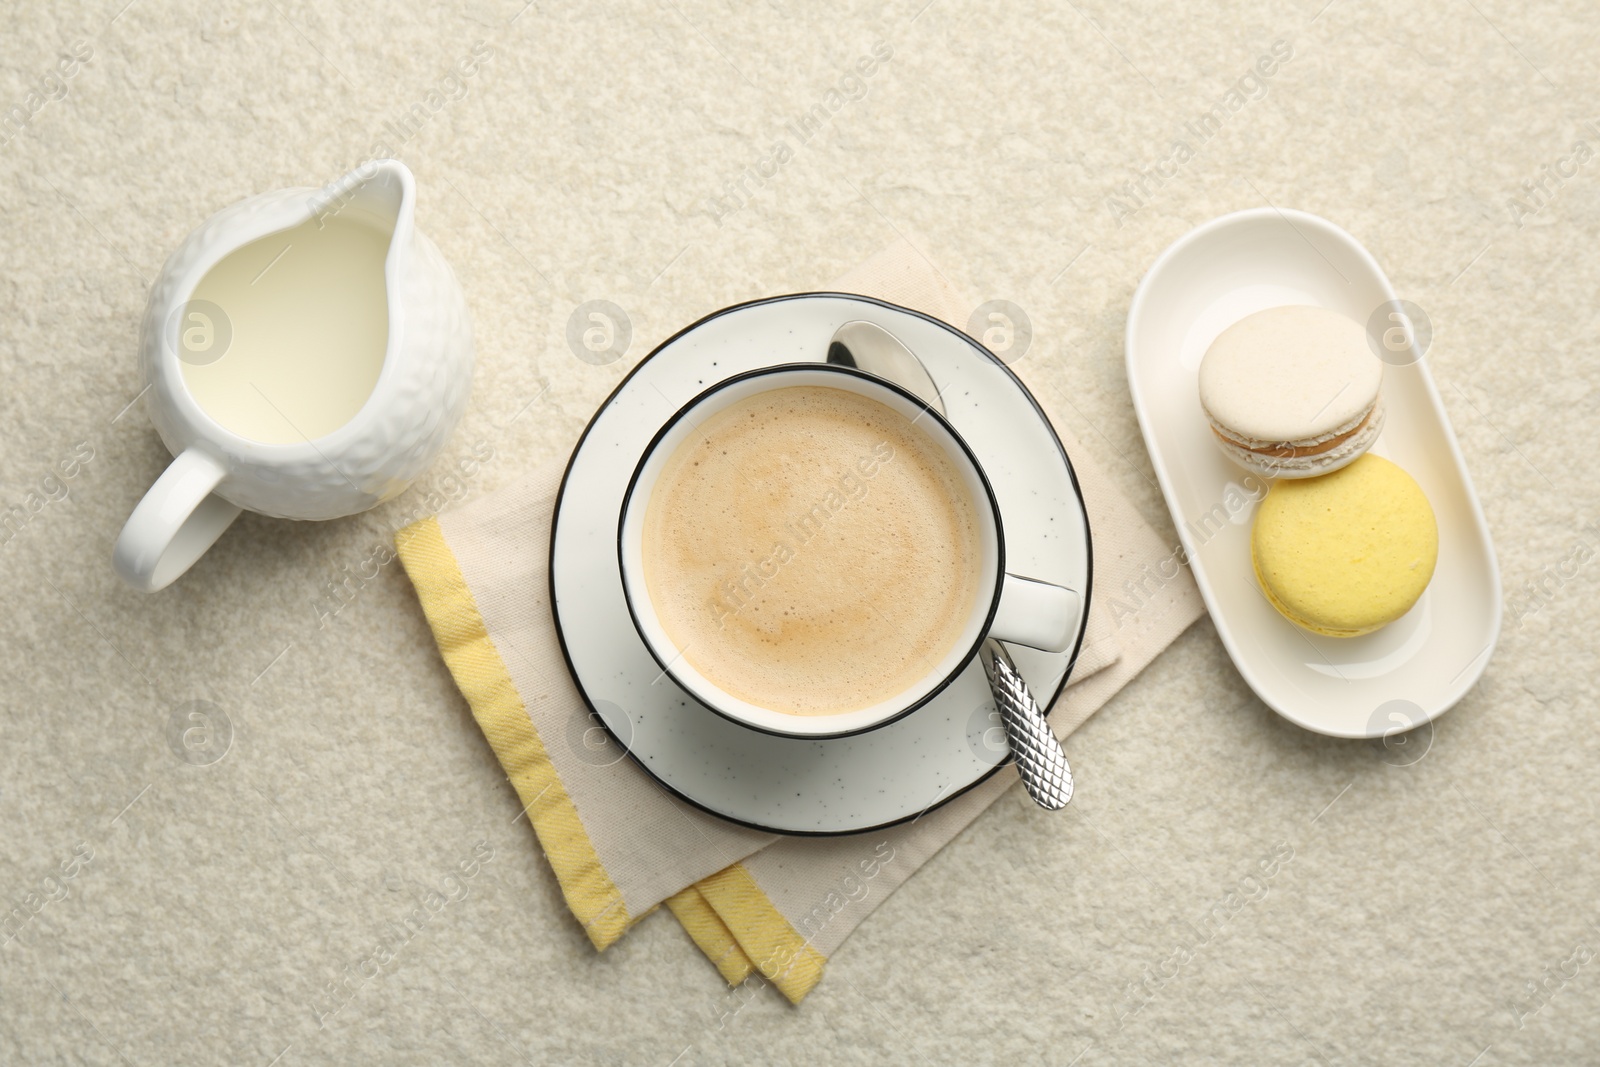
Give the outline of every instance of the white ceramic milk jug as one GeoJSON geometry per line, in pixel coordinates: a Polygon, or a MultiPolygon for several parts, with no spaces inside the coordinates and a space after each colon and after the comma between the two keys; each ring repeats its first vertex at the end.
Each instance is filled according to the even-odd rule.
{"type": "Polygon", "coordinates": [[[323,189],[297,188],[258,195],[222,210],[191,233],[169,258],[151,292],[142,327],[140,353],[152,422],[175,459],[133,510],[112,553],[116,571],[138,589],[157,591],[184,573],[244,509],[288,519],[329,519],[363,511],[399,494],[430,465],[464,412],[470,389],[473,348],[468,308],[459,285],[439,249],[414,226],[415,187],[412,173],[398,160],[371,161],[323,189]]]}

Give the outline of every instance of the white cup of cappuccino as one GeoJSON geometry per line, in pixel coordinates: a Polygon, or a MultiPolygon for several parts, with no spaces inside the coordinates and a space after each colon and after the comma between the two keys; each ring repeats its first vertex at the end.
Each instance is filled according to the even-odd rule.
{"type": "Polygon", "coordinates": [[[623,589],[635,627],[664,674],[706,706],[737,723],[772,734],[808,738],[844,737],[886,725],[930,701],[966,668],[986,637],[1058,653],[1077,640],[1084,602],[1078,591],[1006,572],[1002,518],[991,485],[969,447],[943,417],[900,387],[849,367],[804,362],[765,368],[719,382],[681,408],[654,438],[635,470],[619,519],[619,555],[623,589]]]}

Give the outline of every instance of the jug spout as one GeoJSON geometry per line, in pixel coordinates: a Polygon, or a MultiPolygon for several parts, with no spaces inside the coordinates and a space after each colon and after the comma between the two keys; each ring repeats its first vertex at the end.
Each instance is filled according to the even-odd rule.
{"type": "Polygon", "coordinates": [[[334,215],[348,215],[384,231],[393,233],[408,228],[415,200],[414,179],[408,167],[396,159],[380,159],[366,162],[316,191],[309,199],[310,214],[320,228],[334,215]]]}

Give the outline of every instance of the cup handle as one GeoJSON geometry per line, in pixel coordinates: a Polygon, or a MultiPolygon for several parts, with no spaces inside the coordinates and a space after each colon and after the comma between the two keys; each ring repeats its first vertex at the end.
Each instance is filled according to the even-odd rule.
{"type": "Polygon", "coordinates": [[[989,632],[991,638],[1050,652],[1064,652],[1077,637],[1082,607],[1082,598],[1077,591],[1008,573],[1004,575],[1000,601],[989,632]]]}
{"type": "Polygon", "coordinates": [[[177,456],[134,509],[118,537],[113,554],[113,567],[124,580],[141,591],[152,592],[162,589],[186,572],[240,514],[241,508],[211,494],[227,472],[221,462],[193,446],[177,456]]]}

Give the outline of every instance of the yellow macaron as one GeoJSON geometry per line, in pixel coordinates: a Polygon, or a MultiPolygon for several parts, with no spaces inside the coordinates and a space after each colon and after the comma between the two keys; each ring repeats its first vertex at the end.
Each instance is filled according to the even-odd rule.
{"type": "Polygon", "coordinates": [[[1437,558],[1438,532],[1433,510],[1418,484],[1396,464],[1369,453],[1340,470],[1315,478],[1277,481],[1260,504],[1252,532],[1252,563],[1267,600],[1286,618],[1305,629],[1328,636],[1350,637],[1372,632],[1403,616],[1416,602],[1432,578],[1437,558]]]}

